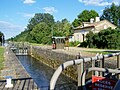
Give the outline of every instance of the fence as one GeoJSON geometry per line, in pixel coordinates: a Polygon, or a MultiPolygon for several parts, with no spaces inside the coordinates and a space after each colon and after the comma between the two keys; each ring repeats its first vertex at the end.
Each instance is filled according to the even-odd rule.
{"type": "MultiPolygon", "coordinates": [[[[93,69],[95,66],[96,61],[99,60],[100,64],[99,66],[100,68],[104,68],[104,64],[105,58],[109,58],[115,56],[117,56],[117,68],[120,68],[120,56],[119,58],[120,53],[112,53],[114,54],[102,55],[98,55],[94,57],[88,58],[79,59],[68,61],[59,66],[58,68],[53,75],[50,82],[50,90],[54,90],[56,82],[59,76],[62,72],[64,70],[68,67],[72,65],[78,65],[78,89],[82,90],[81,89],[82,85],[86,84],[85,83],[85,77],[81,78],[82,74],[83,76],[84,70],[85,72],[84,66],[86,62],[90,62],[93,64],[91,65],[93,69]],[[84,82],[82,80],[83,78],[84,82]]],[[[100,74],[100,76],[104,76],[104,73],[102,72],[98,73],[98,72],[96,69],[94,74],[94,72],[91,74],[93,74],[97,75],[100,74]]],[[[119,75],[118,78],[119,80],[119,75]]]]}

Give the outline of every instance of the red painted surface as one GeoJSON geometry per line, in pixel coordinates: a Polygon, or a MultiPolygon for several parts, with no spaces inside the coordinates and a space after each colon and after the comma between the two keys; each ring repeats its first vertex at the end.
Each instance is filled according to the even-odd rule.
{"type": "Polygon", "coordinates": [[[116,83],[117,82],[113,80],[108,78],[97,76],[92,76],[92,90],[113,90],[114,87],[116,83]]]}

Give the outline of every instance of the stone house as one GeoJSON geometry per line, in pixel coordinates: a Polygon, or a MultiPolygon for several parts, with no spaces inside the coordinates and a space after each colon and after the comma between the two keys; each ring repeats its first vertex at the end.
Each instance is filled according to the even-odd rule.
{"type": "Polygon", "coordinates": [[[86,38],[85,37],[88,32],[89,34],[89,31],[92,31],[93,33],[97,33],[101,31],[102,30],[106,29],[110,27],[113,29],[117,28],[116,27],[116,26],[107,20],[104,20],[100,21],[99,17],[96,17],[95,21],[94,23],[94,19],[90,19],[90,22],[83,22],[83,25],[81,26],[77,26],[79,27],[74,28],[74,33],[72,37],[70,37],[69,41],[71,42],[72,41],[76,41],[83,42],[86,38]]]}

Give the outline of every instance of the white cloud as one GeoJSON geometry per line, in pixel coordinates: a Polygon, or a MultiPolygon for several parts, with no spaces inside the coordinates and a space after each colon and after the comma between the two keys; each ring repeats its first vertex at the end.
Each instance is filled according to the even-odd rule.
{"type": "Polygon", "coordinates": [[[36,2],[37,1],[31,0],[24,0],[24,2],[22,3],[28,4],[32,4],[36,2]]]}
{"type": "Polygon", "coordinates": [[[119,0],[79,0],[80,2],[85,4],[86,5],[91,5],[98,6],[102,6],[111,5],[112,3],[116,3],[114,4],[119,5],[120,0],[119,2],[119,0]]]}
{"type": "Polygon", "coordinates": [[[24,17],[28,17],[29,18],[34,17],[34,13],[24,13],[23,15],[24,17]]]}
{"type": "Polygon", "coordinates": [[[56,12],[58,11],[53,7],[45,7],[42,9],[46,11],[44,12],[47,13],[54,14],[52,13],[56,12]]]}
{"type": "Polygon", "coordinates": [[[20,32],[24,30],[24,27],[10,23],[11,22],[1,21],[0,22],[0,31],[4,34],[6,39],[7,39],[14,36],[18,35],[20,32]]]}
{"type": "Polygon", "coordinates": [[[17,14],[21,15],[26,18],[30,18],[34,17],[35,13],[30,13],[18,12],[17,14]]]}

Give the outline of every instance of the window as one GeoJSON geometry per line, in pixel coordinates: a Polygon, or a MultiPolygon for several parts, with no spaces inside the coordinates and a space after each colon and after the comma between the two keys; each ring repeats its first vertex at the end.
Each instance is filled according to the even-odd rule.
{"type": "Polygon", "coordinates": [[[104,25],[104,29],[107,29],[107,27],[108,26],[104,25]]]}

